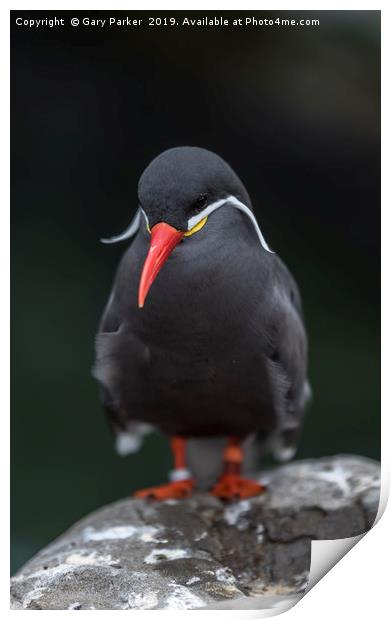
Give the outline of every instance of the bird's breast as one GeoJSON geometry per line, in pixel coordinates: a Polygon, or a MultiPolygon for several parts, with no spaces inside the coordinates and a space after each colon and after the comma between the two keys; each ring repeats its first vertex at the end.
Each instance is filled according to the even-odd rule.
{"type": "Polygon", "coordinates": [[[259,326],[268,286],[264,282],[262,263],[259,250],[254,254],[253,249],[239,246],[228,251],[220,246],[207,254],[188,253],[183,256],[174,254],[166,263],[153,284],[144,308],[137,311],[135,319],[140,336],[152,345],[177,351],[181,350],[201,352],[206,351],[210,352],[241,339],[257,330],[259,326]]]}
{"type": "MultiPolygon", "coordinates": [[[[268,288],[262,275],[262,267],[246,248],[239,252],[228,252],[216,247],[216,252],[202,254],[198,253],[173,256],[164,266],[152,286],[143,309],[139,309],[134,305],[130,308],[129,326],[148,352],[142,370],[142,384],[139,409],[144,419],[165,431],[193,435],[219,434],[230,429],[232,433],[253,428],[260,411],[264,411],[262,424],[269,425],[270,395],[264,357],[264,342],[263,300],[268,288]]],[[[135,296],[137,284],[135,280],[127,294],[135,296]]],[[[129,410],[134,411],[135,404],[130,394],[129,410]]]]}
{"type": "Polygon", "coordinates": [[[198,268],[173,263],[167,266],[166,272],[162,271],[147,306],[142,311],[141,338],[148,346],[150,353],[150,372],[154,383],[166,387],[200,395],[211,390],[229,392],[231,386],[246,383],[249,387],[253,379],[255,384],[259,384],[260,371],[258,367],[263,364],[262,343],[262,291],[260,286],[249,285],[251,266],[240,265],[230,256],[224,261],[209,262],[198,268]],[[252,366],[254,370],[253,375],[249,371],[252,366]]]}

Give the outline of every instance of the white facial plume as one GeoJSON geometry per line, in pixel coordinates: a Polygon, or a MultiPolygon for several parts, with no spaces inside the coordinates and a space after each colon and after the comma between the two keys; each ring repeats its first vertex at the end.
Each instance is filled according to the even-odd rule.
{"type": "Polygon", "coordinates": [[[140,222],[142,209],[139,207],[133,219],[127,229],[123,232],[117,236],[114,236],[110,238],[102,238],[101,242],[105,244],[111,244],[123,241],[130,238],[136,234],[140,227],[140,222]]]}
{"type": "Polygon", "coordinates": [[[251,221],[263,248],[270,253],[274,253],[269,247],[264,238],[257,221],[252,211],[244,204],[235,197],[233,196],[229,196],[225,198],[217,201],[207,206],[203,211],[189,219],[188,224],[188,231],[197,224],[204,218],[223,206],[227,203],[243,212],[251,221]]]}
{"type": "MultiPolygon", "coordinates": [[[[263,235],[256,219],[252,211],[234,196],[228,196],[209,205],[202,211],[188,220],[188,230],[190,230],[200,222],[200,221],[228,203],[230,205],[244,213],[250,220],[259,239],[261,245],[268,253],[274,253],[269,247],[263,235]]],[[[148,225],[148,219],[146,214],[143,209],[139,207],[129,227],[122,234],[106,239],[101,239],[101,243],[109,244],[116,243],[128,239],[136,234],[140,226],[141,214],[143,214],[148,225]]]]}

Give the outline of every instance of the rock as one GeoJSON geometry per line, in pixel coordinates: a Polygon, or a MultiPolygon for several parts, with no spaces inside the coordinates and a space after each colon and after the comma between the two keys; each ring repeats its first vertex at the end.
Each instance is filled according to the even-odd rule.
{"type": "Polygon", "coordinates": [[[294,462],[265,472],[260,478],[269,488],[259,497],[226,504],[205,493],[199,493],[187,500],[158,503],[132,499],[124,499],[94,512],[76,524],[24,565],[11,580],[12,609],[157,609],[164,608],[191,609],[235,605],[242,601],[248,609],[252,597],[264,595],[266,600],[278,601],[305,589],[310,567],[311,539],[335,539],[355,536],[369,529],[375,518],[379,501],[380,483],[380,466],[375,462],[358,456],[338,456],[327,458],[294,462]]]}

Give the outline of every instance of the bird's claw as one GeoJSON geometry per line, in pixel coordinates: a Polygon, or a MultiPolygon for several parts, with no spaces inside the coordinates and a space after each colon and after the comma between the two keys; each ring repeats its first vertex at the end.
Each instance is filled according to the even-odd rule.
{"type": "Polygon", "coordinates": [[[148,488],[136,491],[133,496],[140,499],[151,499],[159,501],[170,499],[183,499],[191,496],[194,485],[194,479],[183,479],[185,480],[174,481],[167,484],[148,488]]]}
{"type": "Polygon", "coordinates": [[[265,491],[265,487],[261,484],[255,481],[246,479],[236,474],[223,474],[210,492],[213,495],[221,499],[226,500],[244,499],[258,495],[265,491]]]}

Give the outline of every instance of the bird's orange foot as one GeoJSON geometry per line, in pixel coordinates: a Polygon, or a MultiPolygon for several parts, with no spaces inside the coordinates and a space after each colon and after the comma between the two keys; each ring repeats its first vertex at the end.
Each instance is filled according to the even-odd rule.
{"type": "Polygon", "coordinates": [[[168,499],[183,499],[191,496],[194,485],[194,479],[184,479],[182,480],[174,481],[164,485],[147,488],[135,492],[134,497],[141,499],[152,499],[160,501],[168,499]]]}
{"type": "Polygon", "coordinates": [[[265,491],[265,487],[255,481],[246,479],[236,474],[222,474],[219,480],[211,490],[211,494],[224,500],[243,499],[259,495],[265,491]]]}

